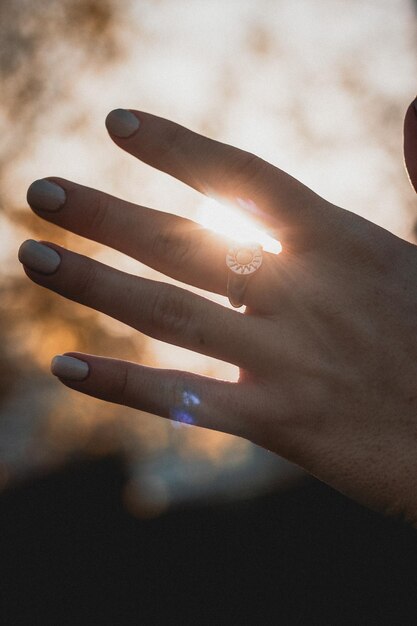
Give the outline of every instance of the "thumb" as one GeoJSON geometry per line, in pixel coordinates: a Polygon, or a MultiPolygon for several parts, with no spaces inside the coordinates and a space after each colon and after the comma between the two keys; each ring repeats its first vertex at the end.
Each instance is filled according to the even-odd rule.
{"type": "Polygon", "coordinates": [[[404,155],[406,167],[411,183],[417,193],[417,97],[409,106],[406,113],[404,123],[404,155]]]}

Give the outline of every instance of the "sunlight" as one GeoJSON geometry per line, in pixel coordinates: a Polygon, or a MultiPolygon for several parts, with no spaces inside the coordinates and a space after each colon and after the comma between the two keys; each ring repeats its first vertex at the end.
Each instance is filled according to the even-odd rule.
{"type": "MultiPolygon", "coordinates": [[[[248,217],[237,207],[219,202],[212,198],[204,198],[197,210],[197,221],[205,227],[233,240],[244,243],[250,241],[255,241],[261,244],[264,250],[274,254],[278,254],[282,251],[282,247],[279,241],[268,235],[263,231],[255,221],[248,217]]],[[[256,207],[247,203],[243,207],[243,200],[240,203],[244,209],[256,213],[256,207]]]]}
{"type": "MultiPolygon", "coordinates": [[[[47,297],[44,289],[30,285],[17,258],[17,249],[23,238],[44,238],[133,276],[181,287],[226,308],[232,306],[226,296],[182,283],[112,248],[116,233],[108,233],[105,246],[56,226],[30,211],[24,196],[31,181],[53,174],[125,200],[198,222],[205,228],[245,249],[243,243],[258,242],[268,254],[279,254],[286,243],[284,230],[274,231],[259,194],[254,198],[253,185],[227,186],[229,198],[219,197],[204,178],[197,182],[211,197],[196,196],[196,191],[134,158],[112,142],[103,123],[109,110],[120,107],[137,108],[177,122],[215,140],[238,146],[278,166],[335,204],[354,211],[407,239],[412,231],[414,214],[410,207],[410,192],[398,153],[403,107],[413,95],[411,84],[417,73],[417,57],[412,45],[415,27],[413,1],[334,3],[329,0],[271,3],[205,1],[172,3],[167,0],[157,2],[96,3],[115,7],[114,33],[103,29],[88,8],[92,0],[76,0],[86,11],[75,41],[60,12],[47,12],[48,29],[39,3],[21,3],[28,11],[8,11],[3,29],[11,52],[0,72],[4,79],[0,121],[11,133],[0,148],[2,172],[0,225],[3,299],[0,349],[8,382],[2,385],[8,419],[0,421],[0,441],[6,441],[14,465],[4,469],[0,455],[0,489],[21,472],[69,458],[79,449],[95,456],[114,453],[118,444],[137,469],[126,487],[126,502],[133,509],[133,499],[156,516],[170,501],[192,499],[197,492],[236,493],[236,483],[255,489],[270,483],[269,471],[284,486],[288,469],[241,438],[197,426],[207,399],[187,388],[172,403],[171,421],[118,405],[108,404],[68,389],[68,401],[49,372],[51,356],[74,349],[119,359],[137,360],[147,366],[185,372],[233,383],[239,380],[238,366],[147,336],[102,312],[98,315],[55,294],[47,297]],[[126,57],[113,55],[113,33],[126,57]],[[242,463],[242,476],[234,478],[227,472],[242,463]],[[92,50],[88,38],[95,23],[97,30],[92,50]],[[201,486],[189,488],[202,475],[201,486]]],[[[291,266],[280,264],[289,284],[303,274],[307,256],[292,257],[291,266]]],[[[323,343],[327,339],[306,310],[298,308],[299,321],[323,343]]],[[[211,418],[220,425],[230,417],[214,413],[211,418]]],[[[19,7],[19,1],[3,0],[3,5],[19,7]]]]}

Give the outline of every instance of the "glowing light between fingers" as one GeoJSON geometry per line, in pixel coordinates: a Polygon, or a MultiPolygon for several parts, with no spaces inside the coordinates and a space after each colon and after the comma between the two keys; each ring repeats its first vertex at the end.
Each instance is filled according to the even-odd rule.
{"type": "Polygon", "coordinates": [[[195,418],[194,411],[201,403],[200,398],[193,392],[186,390],[181,393],[181,402],[176,406],[170,409],[170,417],[172,421],[171,424],[177,428],[183,425],[189,426],[195,424],[195,418]]]}
{"type": "MultiPolygon", "coordinates": [[[[211,198],[205,198],[198,208],[197,221],[205,227],[218,233],[226,237],[242,243],[250,241],[255,241],[261,244],[264,250],[274,254],[278,254],[283,250],[280,242],[264,232],[255,221],[248,217],[242,210],[237,207],[223,204],[211,198]]],[[[256,206],[251,205],[250,211],[256,215],[256,206]]],[[[240,204],[246,208],[246,204],[241,201],[240,204]]]]}

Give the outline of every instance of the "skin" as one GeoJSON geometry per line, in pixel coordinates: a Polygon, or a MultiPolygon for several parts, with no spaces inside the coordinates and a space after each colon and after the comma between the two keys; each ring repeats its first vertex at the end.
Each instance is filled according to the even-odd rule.
{"type": "MultiPolygon", "coordinates": [[[[220,306],[185,289],[129,275],[46,241],[62,257],[59,269],[49,276],[23,267],[30,280],[65,297],[105,313],[150,336],[239,365],[240,381],[233,383],[182,372],[145,367],[135,363],[72,352],[66,353],[89,363],[89,374],[84,381],[59,380],[70,388],[89,395],[173,419],[188,418],[193,424],[238,435],[281,455],[362,504],[388,514],[404,518],[417,526],[417,369],[417,247],[360,217],[333,205],[284,172],[253,155],[199,135],[173,123],[143,112],[132,111],[140,121],[139,130],[125,140],[110,135],[119,147],[152,166],[201,191],[232,202],[239,198],[250,200],[267,229],[281,241],[284,251],[278,256],[265,253],[262,267],[248,283],[244,313],[220,306]]],[[[64,179],[49,177],[65,189],[68,198],[59,212],[47,212],[33,202],[29,188],[28,201],[38,216],[80,235],[115,248],[185,283],[225,295],[227,282],[226,253],[229,243],[190,221],[124,201],[64,179]]],[[[417,190],[417,111],[411,104],[404,122],[404,149],[406,164],[412,184],[417,190]]]]}

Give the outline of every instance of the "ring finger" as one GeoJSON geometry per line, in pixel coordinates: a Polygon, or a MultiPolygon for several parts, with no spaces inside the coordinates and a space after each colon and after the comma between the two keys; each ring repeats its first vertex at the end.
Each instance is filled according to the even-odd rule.
{"type": "Polygon", "coordinates": [[[29,240],[20,245],[19,257],[29,278],[35,282],[70,299],[107,314],[152,337],[230,362],[249,370],[259,342],[258,322],[255,318],[242,315],[183,289],[164,283],[150,280],[128,274],[50,243],[44,244],[29,240]]]}

